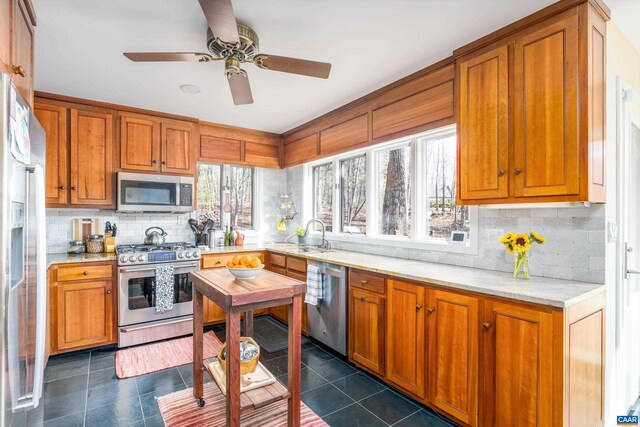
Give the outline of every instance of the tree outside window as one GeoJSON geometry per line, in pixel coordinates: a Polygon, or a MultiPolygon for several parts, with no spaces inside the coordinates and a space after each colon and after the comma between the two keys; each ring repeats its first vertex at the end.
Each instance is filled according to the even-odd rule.
{"type": "Polygon", "coordinates": [[[377,153],[378,193],[378,232],[383,235],[406,236],[411,236],[411,186],[410,176],[412,161],[410,144],[377,153]]]}
{"type": "Polygon", "coordinates": [[[359,233],[366,234],[366,157],[364,155],[340,161],[341,181],[341,204],[342,208],[341,223],[341,227],[342,231],[354,234],[359,233]]]}
{"type": "Polygon", "coordinates": [[[231,182],[230,194],[231,202],[231,226],[242,229],[249,229],[253,228],[253,168],[245,167],[231,166],[230,174],[231,182]]]}
{"type": "MultiPolygon", "coordinates": [[[[313,188],[314,192],[313,205],[313,218],[322,221],[325,225],[326,232],[331,232],[333,229],[332,225],[333,221],[333,203],[334,181],[334,171],[332,163],[329,163],[313,167],[313,188]]],[[[320,228],[318,224],[314,224],[316,230],[320,228]]]]}

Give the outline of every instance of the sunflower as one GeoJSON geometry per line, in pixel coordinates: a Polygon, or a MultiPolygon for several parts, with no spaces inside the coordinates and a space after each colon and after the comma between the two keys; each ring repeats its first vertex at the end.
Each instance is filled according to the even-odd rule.
{"type": "Polygon", "coordinates": [[[512,241],[514,251],[521,253],[526,252],[531,248],[531,239],[529,235],[520,233],[515,235],[512,241]]]}
{"type": "Polygon", "coordinates": [[[515,234],[511,232],[508,232],[499,238],[499,242],[502,243],[506,244],[512,241],[515,235],[515,234]]]}
{"type": "Polygon", "coordinates": [[[536,242],[537,243],[542,244],[546,242],[547,240],[545,237],[539,234],[534,231],[533,230],[530,234],[532,240],[536,242]]]}

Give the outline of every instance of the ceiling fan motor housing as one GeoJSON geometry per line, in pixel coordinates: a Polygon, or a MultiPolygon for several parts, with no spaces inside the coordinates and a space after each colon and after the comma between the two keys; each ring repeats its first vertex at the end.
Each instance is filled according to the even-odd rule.
{"type": "Polygon", "coordinates": [[[256,54],[258,54],[259,44],[259,40],[257,34],[249,27],[243,24],[238,23],[237,25],[240,41],[239,45],[227,43],[215,37],[210,28],[207,31],[207,48],[215,58],[224,59],[233,56],[242,62],[251,62],[256,54]]]}

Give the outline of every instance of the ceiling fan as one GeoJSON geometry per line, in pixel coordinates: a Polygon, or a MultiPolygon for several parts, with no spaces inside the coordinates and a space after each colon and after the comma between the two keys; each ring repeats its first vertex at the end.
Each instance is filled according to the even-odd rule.
{"type": "Polygon", "coordinates": [[[253,103],[253,99],[247,73],[241,66],[242,63],[252,63],[263,69],[303,75],[325,79],[329,77],[332,64],[273,55],[258,53],[259,43],[257,34],[248,26],[236,22],[232,4],[232,0],[198,0],[209,25],[207,32],[207,47],[210,53],[186,52],[155,52],[139,53],[129,52],[122,54],[133,62],[191,61],[204,62],[219,60],[225,60],[225,72],[231,91],[234,103],[237,105],[253,103]]]}

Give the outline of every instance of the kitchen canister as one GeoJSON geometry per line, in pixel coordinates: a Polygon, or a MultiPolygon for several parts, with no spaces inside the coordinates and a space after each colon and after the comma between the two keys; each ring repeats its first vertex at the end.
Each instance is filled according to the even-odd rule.
{"type": "Polygon", "coordinates": [[[89,235],[86,242],[86,249],[87,253],[100,253],[104,252],[104,236],[95,234],[93,235],[89,235]]]}
{"type": "Polygon", "coordinates": [[[81,240],[73,240],[68,243],[68,251],[66,251],[70,254],[81,254],[86,252],[86,249],[85,242],[81,240]]]}

